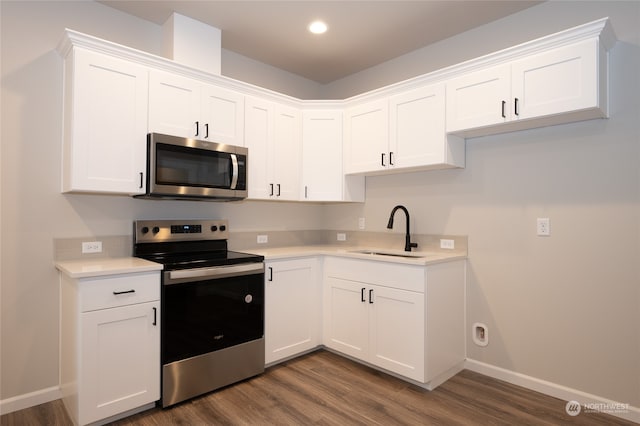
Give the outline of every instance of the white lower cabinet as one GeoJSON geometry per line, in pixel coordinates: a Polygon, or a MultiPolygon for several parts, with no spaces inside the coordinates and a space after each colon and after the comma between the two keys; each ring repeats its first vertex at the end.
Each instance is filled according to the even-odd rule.
{"type": "Polygon", "coordinates": [[[328,277],[326,284],[328,288],[330,309],[328,320],[328,336],[326,346],[378,366],[416,380],[423,380],[424,334],[424,295],[421,293],[401,290],[333,277],[328,277]]]}
{"type": "Polygon", "coordinates": [[[327,347],[388,371],[416,381],[431,389],[457,372],[465,358],[464,343],[464,293],[465,271],[464,261],[456,261],[427,266],[405,265],[376,261],[327,257],[324,266],[324,343],[327,347]]]}
{"type": "Polygon", "coordinates": [[[83,425],[99,421],[123,414],[152,403],[160,398],[160,272],[141,273],[91,278],[72,279],[63,274],[61,282],[61,387],[64,403],[74,423],[83,425]]]}
{"type": "Polygon", "coordinates": [[[307,258],[280,260],[274,260],[266,262],[265,284],[265,363],[270,364],[310,350],[320,345],[320,321],[322,296],[318,258],[307,258]]]}

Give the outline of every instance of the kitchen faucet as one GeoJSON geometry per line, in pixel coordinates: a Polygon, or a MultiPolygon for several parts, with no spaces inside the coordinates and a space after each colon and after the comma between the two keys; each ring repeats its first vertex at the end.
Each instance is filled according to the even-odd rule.
{"type": "Polygon", "coordinates": [[[394,221],[394,216],[397,210],[400,209],[405,213],[406,219],[406,227],[405,246],[404,251],[410,252],[412,248],[416,248],[419,244],[410,242],[410,219],[408,210],[402,205],[397,205],[392,209],[390,216],[387,226],[388,229],[392,229],[394,221]]]}

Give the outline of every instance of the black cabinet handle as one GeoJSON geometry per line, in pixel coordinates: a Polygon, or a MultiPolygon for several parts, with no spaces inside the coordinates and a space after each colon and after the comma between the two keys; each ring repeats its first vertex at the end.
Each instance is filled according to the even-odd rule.
{"type": "Polygon", "coordinates": [[[393,152],[390,152],[389,155],[389,163],[392,167],[394,165],[393,160],[393,152]]]}
{"type": "Polygon", "coordinates": [[[505,108],[506,104],[506,101],[503,100],[502,103],[502,110],[501,114],[503,118],[506,118],[505,108]]]}
{"type": "Polygon", "coordinates": [[[281,196],[281,185],[279,184],[277,184],[277,195],[278,197],[281,196]]]}
{"type": "Polygon", "coordinates": [[[518,102],[519,104],[519,100],[520,99],[516,98],[514,100],[514,112],[517,117],[519,114],[519,107],[518,102]]]}
{"type": "Polygon", "coordinates": [[[140,184],[139,188],[141,188],[142,190],[143,186],[143,172],[141,172],[139,173],[140,177],[140,184]]]}
{"type": "Polygon", "coordinates": [[[269,271],[269,276],[268,281],[272,282],[273,280],[273,269],[272,267],[268,267],[269,271]]]}
{"type": "Polygon", "coordinates": [[[199,136],[199,121],[196,121],[195,123],[196,127],[195,136],[199,136]]]}
{"type": "Polygon", "coordinates": [[[273,196],[274,194],[274,184],[272,183],[268,184],[270,185],[270,194],[268,195],[273,196]]]}
{"type": "Polygon", "coordinates": [[[381,164],[384,168],[385,166],[385,153],[382,153],[381,156],[381,164]]]}
{"type": "Polygon", "coordinates": [[[153,321],[152,325],[156,326],[157,324],[157,308],[155,307],[153,307],[153,321]]]}
{"type": "Polygon", "coordinates": [[[207,139],[209,136],[209,124],[207,123],[205,123],[205,134],[204,138],[207,139]]]}
{"type": "Polygon", "coordinates": [[[369,291],[369,303],[371,304],[375,303],[373,301],[373,291],[375,290],[371,289],[369,291]]]}
{"type": "Polygon", "coordinates": [[[361,302],[365,302],[366,301],[365,298],[365,288],[363,288],[365,287],[361,288],[361,302]]]}
{"type": "Polygon", "coordinates": [[[115,295],[118,295],[130,293],[135,293],[135,291],[134,289],[130,289],[132,290],[122,291],[116,292],[118,291],[113,291],[114,296],[115,295]]]}

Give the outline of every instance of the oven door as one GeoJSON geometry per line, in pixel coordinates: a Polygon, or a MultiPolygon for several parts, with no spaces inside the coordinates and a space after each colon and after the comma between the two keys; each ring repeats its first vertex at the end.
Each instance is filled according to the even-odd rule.
{"type": "Polygon", "coordinates": [[[246,176],[248,151],[246,148],[160,134],[153,133],[148,135],[148,146],[147,195],[159,197],[209,199],[242,199],[247,197],[246,176]]]}
{"type": "Polygon", "coordinates": [[[162,297],[162,363],[166,364],[208,353],[262,338],[264,334],[264,264],[260,262],[208,268],[165,271],[163,276],[162,297]]]}

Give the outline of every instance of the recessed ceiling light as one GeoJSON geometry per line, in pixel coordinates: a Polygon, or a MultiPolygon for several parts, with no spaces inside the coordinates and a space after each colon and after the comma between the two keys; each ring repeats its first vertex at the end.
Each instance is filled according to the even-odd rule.
{"type": "Polygon", "coordinates": [[[327,25],[323,22],[318,20],[311,23],[308,27],[309,31],[315,34],[322,34],[326,32],[327,30],[327,25]]]}

